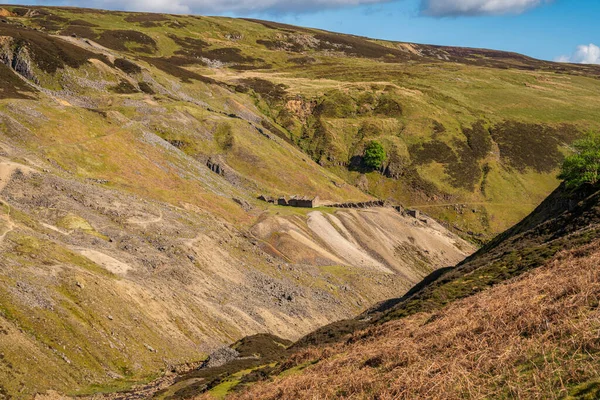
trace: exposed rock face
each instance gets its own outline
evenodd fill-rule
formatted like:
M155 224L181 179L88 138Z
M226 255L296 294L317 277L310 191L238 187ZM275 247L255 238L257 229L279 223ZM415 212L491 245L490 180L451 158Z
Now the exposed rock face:
M316 106L316 101L306 101L301 98L290 100L286 103L286 109L298 117L301 121L305 121L312 115L314 110Z
M0 17L11 17L15 15L15 14L11 12L6 9L2 8L0 8Z
M0 61L12 69L23 77L39 85L39 81L33 70L33 65L29 51L26 46L19 44L14 38L6 36L0 36Z
M227 346L223 346L212 353L208 358L198 369L218 367L224 365L229 362L236 359L240 354L235 350Z
M261 240L260 245L267 252L277 255L284 255L286 259L301 264L310 264L323 266L338 265L349 265L367 275L372 273L399 274L405 277L409 284L416 283L435 268L447 266L449 263L461 261L472 249L470 245L452 234L431 219L421 215L405 216L392 208L380 207L362 210L358 209L348 209L328 215L318 211L310 212L306 222L278 217L265 218L253 227L252 233Z
M12 45L14 41L13 37L4 36L0 36L0 60L1 62L11 67L12 63L13 54Z
M222 165L222 160L221 160L217 158L209 158L206 163L207 167L213 172L219 175L225 175L225 169Z

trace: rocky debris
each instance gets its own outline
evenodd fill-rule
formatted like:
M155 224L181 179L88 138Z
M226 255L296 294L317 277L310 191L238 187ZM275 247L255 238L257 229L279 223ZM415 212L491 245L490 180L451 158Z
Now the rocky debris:
M227 33L223 36L227 39L233 41L237 41L242 40L244 36L241 33L237 32L229 32L231 33Z
M227 346L223 346L212 353L210 355L205 362L202 363L198 369L213 368L222 366L233 360L237 359L240 355L237 351Z
M421 214L419 210L407 209L409 210L405 210L405 214L413 218L415 218L419 219Z
M39 308L47 310L55 310L55 305L51 298L45 289L36 285L36 286L24 281L18 281L13 289L12 287L10 291L21 303L24 306L32 308Z
M289 100L286 104L286 110L292 113L298 117L301 122L306 122L309 117L313 114L314 110L317 105L317 101L306 101L300 97L296 98L297 99Z
M149 352L156 353L157 353L157 350L156 350L151 346L145 343L144 342L144 346Z
M277 200L273 197L265 195L261 195L256 199L272 204L276 204L277 202Z
M330 207L341 208L357 208L361 209L365 208L384 207L387 205L385 201L381 200L375 200L377 201L357 202L343 203L327 205Z
M361 175L357 181L355 186L364 192L368 192L369 188L369 182L367 178L364 174L361 174Z
M236 203L240 205L244 211L248 211L252 210L253 207L252 206L249 202L243 199L237 198L233 198L232 200Z
M206 163L207 167L213 172L219 175L225 175L225 170L222 166L221 164L218 160L211 158L209 158Z

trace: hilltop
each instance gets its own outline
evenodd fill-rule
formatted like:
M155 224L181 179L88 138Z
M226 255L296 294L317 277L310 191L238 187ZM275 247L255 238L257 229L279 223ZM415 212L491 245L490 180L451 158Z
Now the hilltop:
M569 146L583 131L599 127L600 67L542 62L518 54L384 41L254 20L7 5L0 7L0 340L0 396L27 398L51 390L73 396L118 391L198 367L233 342L241 354L253 354L257 343L276 350L302 338L293 348L299 348L320 335L318 328L344 318L347 326L334 325L332 340L364 328L365 317L377 321L435 310L506 278L516 272L502 263L474 279L458 279L466 272L488 266L486 256L516 249L516 259L544 260L561 248L546 245L547 237L535 233L540 242L493 241L457 267L448 269L476 251L476 247L523 218L557 187L556 170ZM260 201L259 197L295 196L321 199L318 208L284 207ZM364 159L365 146L376 140L387 155L379 168L368 167ZM431 284L402 297L423 279ZM539 265L517 263L519 273ZM518 229L531 233L535 221ZM273 363L283 355L270 351ZM571 227L569 219L555 223ZM336 207L350 203L358 208Z

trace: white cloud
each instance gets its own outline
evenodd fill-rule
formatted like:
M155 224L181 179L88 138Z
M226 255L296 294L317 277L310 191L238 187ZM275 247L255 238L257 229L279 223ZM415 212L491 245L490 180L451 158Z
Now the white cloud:
M502 14L519 14L548 2L551 0L421 0L421 11L423 15L438 17L455 16L501 15Z
M600 64L600 47L594 44L587 45L582 45L578 46L576 50L572 55L568 56L562 55L564 56L557 57L555 61L560 62L565 62L587 64Z

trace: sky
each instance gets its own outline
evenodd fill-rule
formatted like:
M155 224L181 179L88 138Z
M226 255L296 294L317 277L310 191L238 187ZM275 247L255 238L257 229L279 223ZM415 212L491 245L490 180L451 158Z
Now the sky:
M432 44L487 48L517 52L541 59L568 62L600 64L600 25L597 21L600 14L600 0L301 0L84 0L42 0L36 1L16 0L2 0L6 4L64 5L134 11L143 11L258 18L382 39Z

